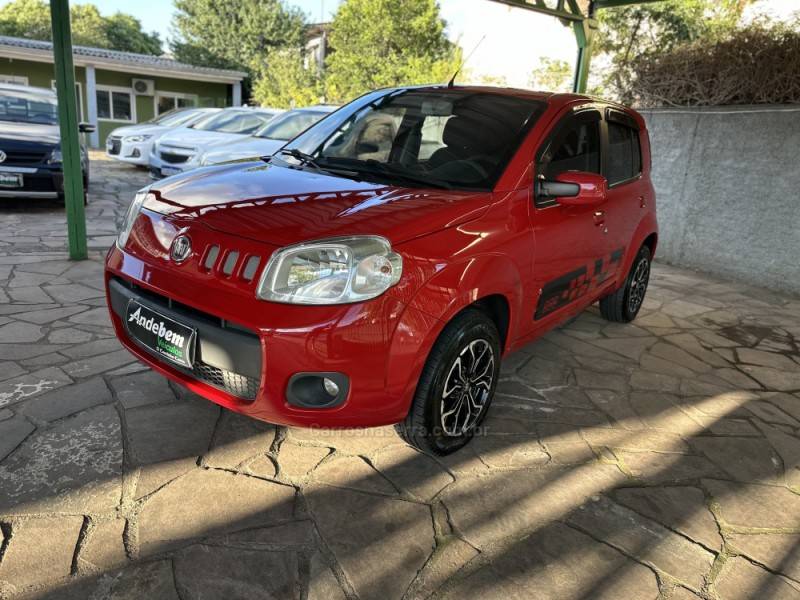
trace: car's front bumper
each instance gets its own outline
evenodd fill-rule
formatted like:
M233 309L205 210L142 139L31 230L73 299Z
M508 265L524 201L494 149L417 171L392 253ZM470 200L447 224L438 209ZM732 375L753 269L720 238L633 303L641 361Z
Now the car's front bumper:
M133 143L125 141L125 138L117 139L110 138L107 143L106 148L106 155L111 158L119 161L140 166L147 166L149 163L149 158L153 145L153 141L146 141Z
M33 167L8 165L0 167L0 173L22 176L23 187L10 187L0 186L0 198L20 198L43 199L53 199L59 197L63 192L63 174L60 166L37 166Z
M411 363L417 352L411 349L407 356L397 357L396 331L408 308L388 294L361 304L330 306L298 306L263 302L253 295L245 298L224 282L217 284L209 277L184 276L167 261L144 261L114 246L109 252L106 264L106 285L112 320L119 340L136 356L156 370L208 399L235 411L273 423L313 427L361 427L391 424L404 419L411 399L405 386L389 385L389 364ZM125 308L131 297L168 317L198 329L198 362L188 370L157 356L136 342L125 327ZM301 373L332 373L345 375L350 388L341 404L328 408L304 408L291 403L286 397L291 378ZM405 321L420 324L420 332L403 328L402 335L426 339L425 317ZM216 242L224 248L229 241L225 235L214 232ZM400 374L404 381L415 375L409 367Z

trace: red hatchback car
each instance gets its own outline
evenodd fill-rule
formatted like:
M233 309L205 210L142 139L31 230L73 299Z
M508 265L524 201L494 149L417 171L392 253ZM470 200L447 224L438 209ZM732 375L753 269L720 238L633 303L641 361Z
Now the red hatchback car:
M214 402L241 413L278 424L338 428L394 424L406 441L427 451L446 455L467 443L486 414L497 386L501 357L574 316L599 299L602 316L612 321L630 322L642 306L657 238L655 198L650 179L650 142L641 116L626 107L584 96L489 88L432 86L374 91L344 106L295 138L274 156L204 168L161 181L137 193L106 262L107 297L116 332L123 344L152 368Z

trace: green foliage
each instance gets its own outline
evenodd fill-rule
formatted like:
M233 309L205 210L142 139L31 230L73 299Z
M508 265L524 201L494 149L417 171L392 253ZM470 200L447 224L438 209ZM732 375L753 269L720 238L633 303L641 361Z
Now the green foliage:
M267 58L273 51L289 48L299 49L302 45L305 26L303 13L298 9L289 7L281 0L175 0L176 12L173 23L178 37L171 45L172 52L178 60L199 65L245 69L255 80L265 75L268 64Z
M567 61L543 57L540 61L540 65L531 73L530 86L536 89L544 91L561 92L569 92L572 88L572 82L574 70L574 66Z
M253 96L256 101L265 106L281 108L290 108L310 105L319 103L324 95L323 81L318 69L305 67L303 53L299 50L291 48L275 51L269 56L268 62L269 67L255 84L253 90Z
M445 34L445 23L440 16L437 0L345 0L339 7L332 24L330 41L333 51L327 60L326 87L328 96L332 101L344 102L375 88L399 85L444 82L450 79L461 61L460 48L449 41Z
M746 6L755 0L668 0L663 2L603 10L599 12L600 29L596 39L595 52L608 54L611 63L603 78L603 85L624 101L630 101L634 74L631 66L643 57L651 54L668 52L680 45L700 40L712 44L735 29Z
M70 12L71 18L73 44L148 54L158 55L162 52L160 39L157 33L148 33L143 31L139 20L130 15L120 13L104 18L94 4L72 5ZM52 37L49 3L44 0L14 0L0 8L0 35L4 35L51 41Z

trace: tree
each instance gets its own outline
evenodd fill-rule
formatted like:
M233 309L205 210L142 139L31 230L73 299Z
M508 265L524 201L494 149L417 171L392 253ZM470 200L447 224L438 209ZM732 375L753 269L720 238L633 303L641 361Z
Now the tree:
M669 52L679 45L702 39L712 43L735 29L746 6L755 0L669 0L664 2L601 10L599 14L600 27L594 51L607 54L610 59L610 67L603 76L603 84L623 101L631 102L632 98L630 92L633 80L632 65L648 54Z
M444 82L448 81L459 65L461 58L460 48L449 41L445 34L445 26L436 0L343 0L331 24L330 44L333 50L327 60L326 91L331 100L344 102L375 88L399 85Z
M291 108L319 103L324 95L323 81L319 70L315 68L307 68L304 62L304 56L301 51L290 48L282 50L274 51L267 60L268 67L255 84L253 90L253 96L261 105L280 108Z
M531 73L530 86L543 91L562 92L567 92L571 91L571 85L574 67L566 61L544 57L540 61L540 66Z
M298 9L288 7L282 0L175 0L176 12L173 23L177 36L170 46L177 59L191 64L244 69L249 72L252 78L257 79L266 72L268 56L274 51L289 48L299 49L302 45L305 26L304 14Z
M159 55L162 51L160 38L157 33L148 33L143 31L139 20L130 15L118 13L110 17L103 17L94 4L72 5L70 9L73 44L148 54ZM49 4L44 0L14 0L0 8L0 35L4 35L50 41L52 37Z

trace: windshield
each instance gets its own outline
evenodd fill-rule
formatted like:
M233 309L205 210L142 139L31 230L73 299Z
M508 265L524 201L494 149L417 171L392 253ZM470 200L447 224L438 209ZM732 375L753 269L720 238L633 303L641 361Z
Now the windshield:
M7 121L38 124L57 125L57 103L55 98L44 94L22 91L0 90L0 121Z
M506 94L460 89L436 89L400 90L372 94L356 101L310 129L289 144L289 148L306 154L316 167L334 173L338 170L401 185L491 191L524 137L546 107L541 101Z
M175 109L160 115L151 121L151 123L164 126L173 127L183 124L197 117L202 112L197 110Z
M308 111L291 111L277 117L261 130L255 133L256 137L286 141L292 139L325 116L328 113Z
M245 111L223 111L200 121L191 126L194 129L204 131L210 131L226 133L245 134L251 134L266 125L273 117L269 114L247 110Z

